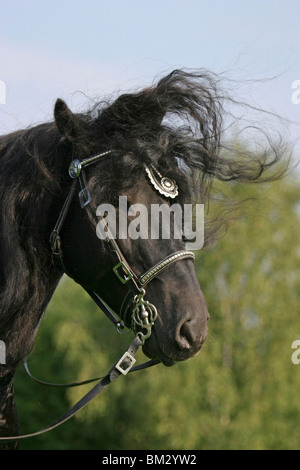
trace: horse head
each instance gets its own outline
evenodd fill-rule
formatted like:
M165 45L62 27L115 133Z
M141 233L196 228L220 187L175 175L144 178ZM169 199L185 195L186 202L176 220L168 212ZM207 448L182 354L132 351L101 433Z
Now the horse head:
M209 314L197 277L193 262L194 254L186 249L181 227L174 215L174 204L179 212L190 199L189 186L189 177L185 168L181 168L177 155L172 152L161 157L160 152L150 158L142 145L128 135L126 150L123 142L118 145L123 123L122 118L111 123L103 114L109 114L109 109L104 111L98 118L88 122L80 117L73 115L65 103L60 100L56 103L55 114L57 126L68 145L72 146L73 155L80 157L71 163L71 173L81 178L80 196L88 199L80 205L76 196L71 203L60 234L60 243L64 270L89 292L93 292L118 314L128 327L135 328L132 321L133 310L138 298L143 300L156 311L150 336L148 335L143 347L145 354L168 365L194 356L200 349L206 337ZM153 120L153 114L146 126L160 129L162 118ZM163 210L168 219L169 225L166 230L164 217L152 208ZM142 337L144 329L141 325L140 330ZM121 282L128 277L130 282Z

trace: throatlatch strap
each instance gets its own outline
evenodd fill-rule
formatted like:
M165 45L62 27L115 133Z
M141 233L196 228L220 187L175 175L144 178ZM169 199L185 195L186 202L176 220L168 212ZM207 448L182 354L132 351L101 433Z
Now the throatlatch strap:
M77 182L75 179L72 184L67 197L64 203L56 223L50 237L50 243L53 254L61 258L62 254L60 243L60 232L63 225L66 217L73 198L74 193L76 188Z

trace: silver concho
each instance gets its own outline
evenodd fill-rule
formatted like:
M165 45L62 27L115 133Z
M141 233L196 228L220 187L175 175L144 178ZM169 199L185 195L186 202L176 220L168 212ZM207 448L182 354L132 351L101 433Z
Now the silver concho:
M172 178L162 176L160 172L153 165L149 166L145 165L145 169L150 181L157 191L166 197L175 198L178 194L178 187L175 182Z

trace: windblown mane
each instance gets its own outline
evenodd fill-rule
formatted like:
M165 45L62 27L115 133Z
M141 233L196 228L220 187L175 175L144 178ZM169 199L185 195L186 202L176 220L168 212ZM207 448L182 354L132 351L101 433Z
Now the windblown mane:
M54 200L63 199L69 187L65 167L66 156L71 160L74 152L80 159L109 149L113 150L114 157L110 162L106 173L107 177L101 188L101 193L106 200L111 200L120 190L132 185L142 172L143 163L153 163L179 182L183 197L204 203L209 200L211 183L214 177L226 181L258 182L272 180L275 176L273 170L269 176L268 170L276 168L282 157L281 147L267 139L268 147L260 153L252 151L241 154L237 149L233 150L223 141L226 104L234 101L219 89L219 79L212 74L201 72L192 73L176 70L152 86L136 93L122 95L111 103L100 103L84 115L73 115L72 124L62 138L55 123L45 124L0 138L0 211L0 253L2 263L0 269L0 338L4 340L15 333L14 340L20 351L20 345L30 343L36 325L58 282L57 274L50 275L51 257L48 242L53 222L51 218ZM91 177L89 184L92 192L99 187L97 177ZM58 100L55 115L59 115L62 101Z

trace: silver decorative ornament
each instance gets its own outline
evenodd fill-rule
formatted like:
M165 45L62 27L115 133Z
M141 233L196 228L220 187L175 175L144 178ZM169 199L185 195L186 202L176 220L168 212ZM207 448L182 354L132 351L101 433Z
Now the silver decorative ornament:
M165 197L174 198L178 195L178 187L175 182L175 181L168 177L162 176L161 174L154 165L148 166L149 165L144 165L147 174L151 183L159 193L165 196Z

